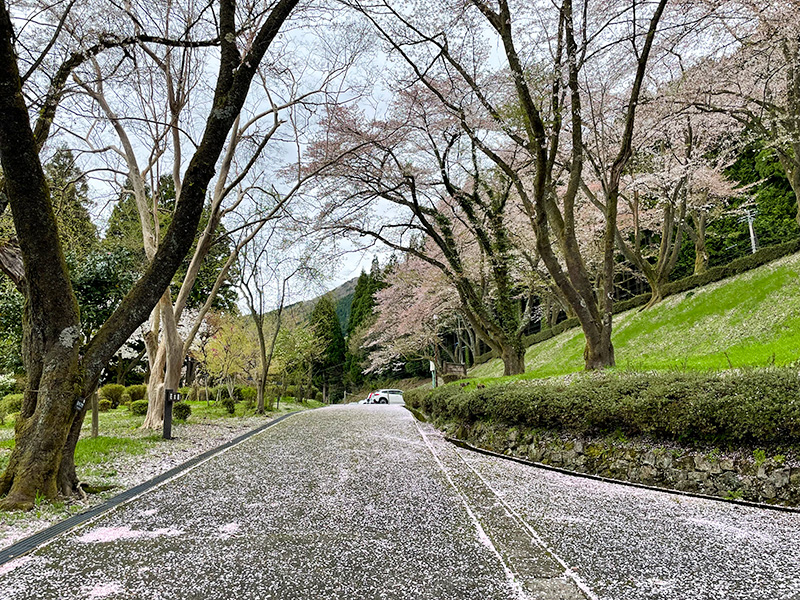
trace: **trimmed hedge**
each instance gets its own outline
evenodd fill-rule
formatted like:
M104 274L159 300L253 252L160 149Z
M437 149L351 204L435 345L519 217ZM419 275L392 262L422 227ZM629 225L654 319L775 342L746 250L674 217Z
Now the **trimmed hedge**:
M148 400L144 399L131 402L129 406L130 411L135 415L142 416L146 415L148 407Z
M663 290L664 298L744 273L789 255L800 252L800 238L796 240L759 249L756 253L736 259L727 264L709 268L705 273L691 276L666 284ZM525 337L523 343L528 347L547 340L567 330L580 326L579 320L574 316L561 322L553 327ZM646 293L623 301L614 303L613 313L617 314L646 305L651 297L651 293ZM482 364L498 356L493 350L475 357L474 365Z
M122 395L126 390L125 386L118 384L108 384L101 387L99 391L99 396L101 400L104 399L110 401L113 408L117 408L122 401Z
M571 380L519 380L478 389L450 385L431 390L418 388L405 394L406 404L432 417L439 422L454 422L467 426L481 420L511 427L538 428L580 435L598 435L621 434L698 444L774 446L800 444L800 380L796 369L783 368L704 373L623 373L584 374Z
M180 401L173 405L173 416L176 420L185 421L188 419L191 414L191 406L184 401Z
M112 402L106 398L99 400L98 405L98 412L107 412L113 408Z
M142 384L140 385L132 385L127 387L126 391L130 397L131 401L137 401L143 399L147 397L147 386Z

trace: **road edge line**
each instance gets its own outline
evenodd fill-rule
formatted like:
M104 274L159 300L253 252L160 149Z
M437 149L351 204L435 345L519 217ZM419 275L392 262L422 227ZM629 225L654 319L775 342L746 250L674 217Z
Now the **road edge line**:
M589 473L583 473L560 467L532 461L512 455L506 455L479 447L460 439L444 435L445 440L458 447L474 452L496 458L502 459L537 468L577 477L599 481L607 483L681 496L716 501L741 506L796 514L800 514L800 507L769 504L732 498L727 498L694 492L647 485L635 482L605 477Z
M307 411L292 411L251 430L216 447L206 451L148 480L121 492L99 505L67 518L16 542L10 546L0 549L0 566L17 559L51 542L56 538L78 527L89 523L111 511L128 503L144 494L185 474L202 464L254 436L270 428L288 418Z

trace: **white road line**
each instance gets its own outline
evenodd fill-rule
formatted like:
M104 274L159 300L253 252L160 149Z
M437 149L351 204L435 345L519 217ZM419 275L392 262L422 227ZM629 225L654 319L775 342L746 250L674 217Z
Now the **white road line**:
M531 534L532 538L554 558L565 570L565 574L592 600L601 600L588 586L572 568L548 545L528 522L502 498L498 491L494 489L486 479L465 460L458 448L456 448L456 453L464 464L472 471L495 496L504 507L518 522L522 526Z
M509 584L516 597L520 600L531 600L531 598L525 591L516 574L506 562L501 554L484 530L479 520L471 508L465 495L455 483L444 465L441 461L427 437L420 427L415 417L413 421L420 435L451 486L459 496L465 508L467 513L476 529L479 540L491 550L496 556L503 568Z

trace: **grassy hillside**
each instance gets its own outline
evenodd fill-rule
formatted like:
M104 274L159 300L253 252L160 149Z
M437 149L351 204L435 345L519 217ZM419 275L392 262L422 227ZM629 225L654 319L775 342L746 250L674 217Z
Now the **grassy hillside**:
M738 276L668 298L658 305L645 311L634 310L615 316L613 340L618 368L636 370L699 369L751 366L783 365L800 359L800 254L795 254ZM560 375L583 370L584 337L579 327L529 348L526 355L526 378ZM470 375L474 377L498 377L502 375L502 362L496 359L471 369Z

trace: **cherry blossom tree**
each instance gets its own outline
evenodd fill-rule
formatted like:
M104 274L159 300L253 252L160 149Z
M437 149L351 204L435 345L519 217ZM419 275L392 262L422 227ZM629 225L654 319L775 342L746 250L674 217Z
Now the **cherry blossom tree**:
M371 373L395 370L407 361L422 358L433 361L437 358L435 350L444 327L449 323L455 321L460 313L461 304L457 291L443 272L424 260L415 256L411 256L398 264L385 278L386 287L376 293L375 320L364 334L362 345L369 352L366 372Z
M586 339L585 364L588 370L616 364L611 339L615 256L615 230L621 181L633 151L632 143L636 114L655 41L668 1L640 2L574 3L570 0L547 4L510 2L506 0L471 0L467 2L445 2L429 12L411 12L387 2L355 3L406 69L400 76L403 86L421 86L430 93L475 148L475 152L493 163L511 185L535 234L538 255L560 293L580 321ZM622 102L618 116L620 125L612 160L602 168L605 207L599 295L580 249L578 238L582 225L575 218L585 165L586 83L597 79L613 78Z
M319 190L326 203L321 212L322 226L330 230L368 236L393 249L414 256L440 270L459 295L462 312L476 333L502 358L506 374L524 373L524 332L530 320L533 299L515 270L518 258L505 218L513 192L513 182L481 154L477 141L464 134L457 121L440 106L436 96L422 86L410 91L400 91L389 118L371 120L357 111L339 109L329 112L319 140L311 149L309 167L318 169ZM330 167L318 168L319 163L328 161ZM329 157L339 154L335 162Z
M767 142L785 171L797 201L797 220L800 225L800 25L797 19L800 3L796 0L773 2L769 0L706 0L713 19L699 37L697 44L706 50L687 73L683 87L686 101L701 110L727 115L737 121L751 134Z
M623 201L617 220L615 233L617 246L624 255L646 279L651 289L652 297L646 308L663 299L663 290L676 263L686 234L694 241L696 255L695 272L702 272L707 268L708 255L705 249L705 229L709 213L716 206L739 193L724 175L724 169L731 163L738 144L732 141L731 132L736 130L736 122L721 115L700 113L680 106L674 95L662 89L657 96L649 100L642 108L634 136L634 156L620 186L619 196ZM594 144L586 149L594 170L595 181L582 181L583 192L601 212L605 212L604 189L600 181L600 167L609 159L604 156L604 138L613 127L613 122L598 126L600 107L595 107L595 126L592 131ZM649 234L655 234L656 247L648 240Z

